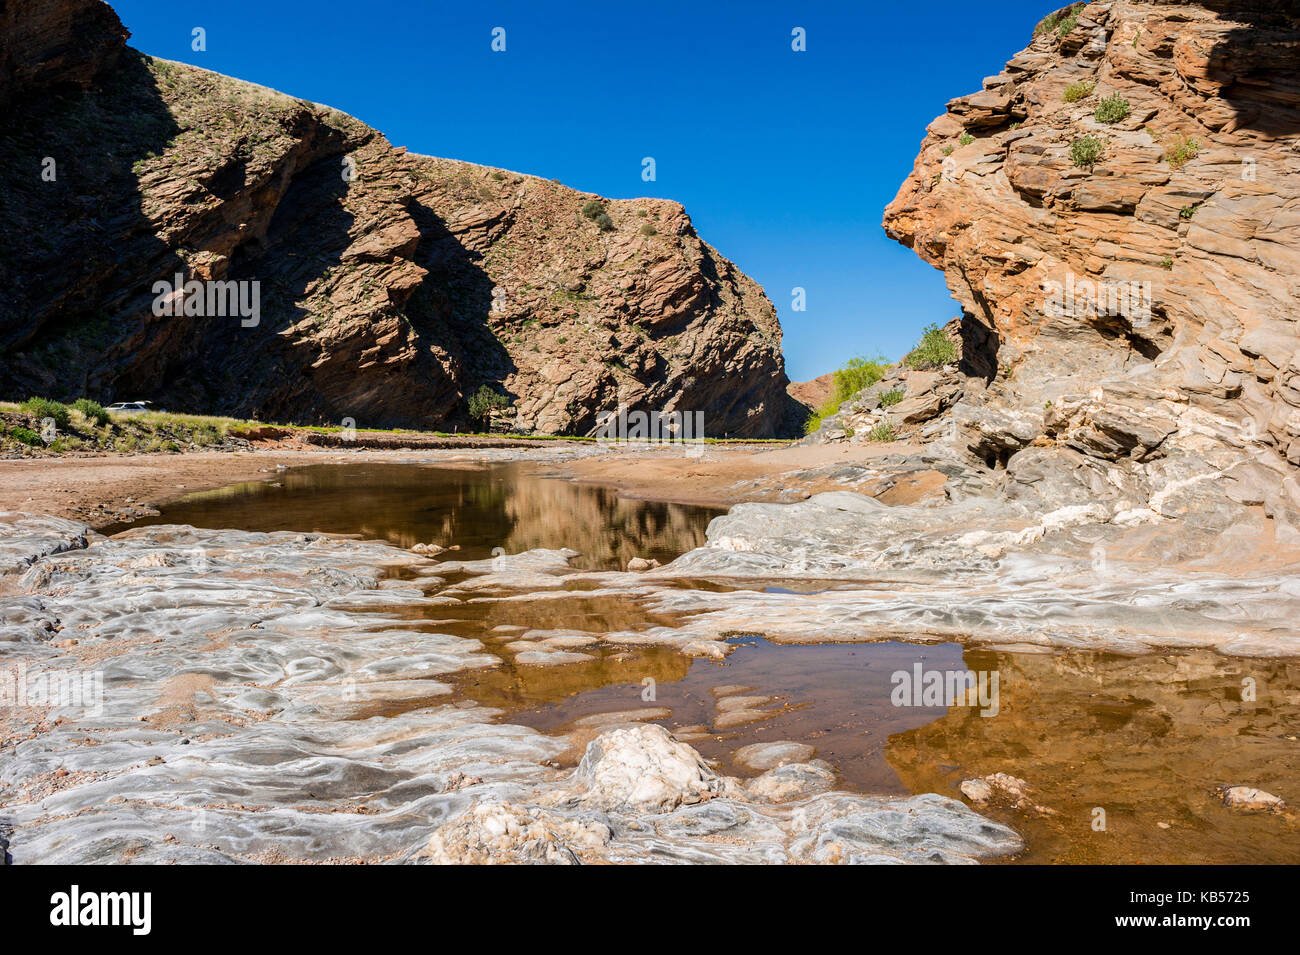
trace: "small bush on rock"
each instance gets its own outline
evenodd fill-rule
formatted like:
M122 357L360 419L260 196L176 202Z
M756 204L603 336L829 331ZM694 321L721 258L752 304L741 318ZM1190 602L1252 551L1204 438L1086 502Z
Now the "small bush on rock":
M479 421L484 421L490 416L492 412L506 408L509 402L507 397L495 391L489 385L483 384L478 390L468 401L468 409L470 417Z
M1070 156L1073 163L1076 167L1090 169L1103 158L1105 151L1105 142L1098 137L1087 135L1072 142L1070 148Z
M1075 103L1087 98L1095 91L1096 83L1090 80L1071 82L1065 89L1062 95L1064 102L1069 103Z
M1102 98L1094 111L1094 117L1099 123L1110 124L1120 122L1130 114L1131 108L1127 100L1121 95L1117 93Z
M78 411L88 420L101 427L107 425L111 420L107 411L98 403L82 397L72 404L72 408Z
M957 357L957 347L937 324L931 324L924 329L920 342L904 359L904 363L910 368L917 370L936 368L952 363Z

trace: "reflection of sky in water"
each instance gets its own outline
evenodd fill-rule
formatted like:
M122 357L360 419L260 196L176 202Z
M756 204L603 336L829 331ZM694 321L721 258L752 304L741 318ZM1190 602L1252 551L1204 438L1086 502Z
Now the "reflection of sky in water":
M164 507L162 516L108 529L109 533L142 524L178 523L207 528L357 534L409 547L417 543L460 544L457 560L489 557L496 546L513 553L535 548L571 548L584 554L578 566L618 568L637 555L666 562L703 542L708 521L720 511L696 506L621 500L613 490L529 475L510 465L471 470L382 463L376 464L315 465L281 472L263 482L252 482L192 495Z

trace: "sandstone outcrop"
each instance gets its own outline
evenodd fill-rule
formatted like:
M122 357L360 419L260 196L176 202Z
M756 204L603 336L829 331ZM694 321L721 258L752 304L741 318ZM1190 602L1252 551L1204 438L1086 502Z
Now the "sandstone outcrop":
M1295 77L1300 35L1295 6L1286 2L1206 3L1117 0L1086 4L1058 27L1044 30L977 93L955 99L928 128L914 171L884 215L886 231L943 271L964 315L950 329L961 359L937 380L906 390L932 422L894 420L899 429L928 441L945 441L965 460L982 461L996 491L1025 501L1058 480L1085 480L1093 500L1158 499L1147 511L1198 520L1226 531L1235 513L1261 507L1283 548L1300 546L1300 347L1295 312L1300 292L1300 109ZM1184 499L1171 509L1160 507L1161 488Z
M787 426L790 412L777 315L761 289L701 239L679 203L653 199L609 201L533 176L407 153L364 124L335 110L197 68L121 49L126 31L100 0L7 3L0 94L12 98L0 151L8 175L0 186L0 376L9 395L152 401L167 408L283 421L450 429L470 424L468 398L485 384L511 400L501 426L527 432L591 434L599 412L618 408L701 412L709 436L768 436ZM252 285L242 285L238 314L157 314L158 284L179 275L186 281L258 283L255 317ZM194 309L192 296L166 296L163 305Z

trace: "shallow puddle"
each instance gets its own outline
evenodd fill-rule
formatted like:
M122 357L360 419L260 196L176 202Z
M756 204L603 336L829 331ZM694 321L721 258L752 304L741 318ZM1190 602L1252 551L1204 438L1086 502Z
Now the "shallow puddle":
M721 510L691 505L623 500L614 490L539 476L509 464L478 468L447 468L411 464L369 463L317 465L288 469L264 481L242 483L186 496L163 507L160 516L105 528L108 535L135 526L177 523L206 528L355 534L408 548L420 542L461 547L446 557L466 561L490 557L498 546L511 554L537 548L572 548L583 553L573 564L582 568L620 569L634 556L666 562L703 543L706 525Z
M1264 789L1300 807L1300 662L1229 658L1202 651L1135 657L1096 653L1014 653L931 644L776 645L756 636L734 636L735 651L723 662L688 657L669 649L580 646L592 659L555 666L515 665L510 643L532 629L599 635L681 624L682 617L649 612L635 596L588 593L591 582L572 581L557 593L526 599L481 599L507 595L460 592L461 604L376 606L373 612L421 619L422 629L480 639L502 664L455 675L455 694L501 709L503 719L550 733L573 733L572 763L608 714L630 711L679 732L726 773L754 775L732 759L739 746L785 739L809 744L838 771L843 788L886 794L935 792L958 798L962 780L1001 772L1027 780L1035 808L998 802L978 808L1023 833L1028 848L1013 861L1103 863L1300 863L1300 814L1245 814L1223 808L1214 788L1239 784ZM370 463L296 468L269 480L184 498L147 523L185 523L202 527L330 532L386 539L406 548L420 541L461 546L448 558L475 559L539 547L580 549L584 568L620 568L634 555L668 561L702 542L713 509L621 500L610 490L537 477L510 465L474 470ZM899 673L914 675L921 672L997 674L996 705L952 706L924 698L896 706ZM413 708L446 705L448 696L433 695L362 715L389 717ZM741 585L776 592L805 592L797 581L770 581ZM731 584L678 580L675 585L727 591ZM443 581L450 592L462 574Z
M707 735L690 743L729 774L754 775L731 759L741 745L782 740L807 743L839 771L843 788L872 793L939 793L957 798L962 780L1002 772L1027 780L1036 810L996 801L982 810L1025 835L1028 849L1013 861L1035 863L1300 863L1300 825L1295 814L1251 814L1227 810L1213 792L1218 785L1251 785L1295 801L1300 794L1300 666L1283 661L1237 660L1200 652L1134 658L1092 653L1011 654L944 644L777 645L745 636L725 663L658 652L611 653L592 663L552 667L504 665L463 675L458 688L465 696L506 710L503 719L552 733L579 731L597 715L662 707L667 712L650 720L673 730L701 726ZM998 675L997 707L895 705L896 673L914 674L918 663L924 673L964 671ZM756 705L763 718L721 729L719 702L738 695L768 698ZM1243 680L1255 680L1256 701L1242 701Z

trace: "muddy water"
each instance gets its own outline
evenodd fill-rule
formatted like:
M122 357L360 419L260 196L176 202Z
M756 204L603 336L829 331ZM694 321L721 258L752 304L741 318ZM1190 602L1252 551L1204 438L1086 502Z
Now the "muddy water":
M369 462L352 465L315 465L287 470L263 481L243 483L187 496L163 508L161 516L104 529L107 535L134 526L175 523L207 528L357 534L408 548L417 543L459 544L455 559L486 559L497 546L514 553L536 548L572 548L584 552L574 565L601 569L622 568L630 558L640 556L665 562L702 543L708 522L720 510L688 505L621 500L611 489L574 484L525 472L513 464L469 469Z
M501 709L501 719L572 737L571 763L606 715L629 711L678 731L729 774L752 775L731 758L737 748L755 742L791 740L809 743L838 770L842 787L873 793L938 793L958 797L961 780L1001 772L1028 780L1035 808L996 803L981 809L1025 835L1028 848L1013 861L1095 863L1300 863L1300 814L1243 814L1223 808L1213 790L1222 785L1258 786L1300 807L1300 663L1183 652L1141 657L1076 652L1016 653L934 644L775 645L755 635L733 635L734 652L723 662L688 658L664 648L587 647L594 660L561 666L516 666L508 644L527 628L606 632L675 625L681 618L647 612L634 598L574 591L540 600L485 599L453 605L383 609L422 617L430 630L480 639L501 664L459 675L456 693ZM586 567L617 567L634 555L668 560L699 543L712 512L701 508L621 501L610 491L524 475L506 466L480 471L370 464L306 468L178 502L151 523L360 534L408 546L421 540L462 546L455 558L487 557L493 548L572 547L584 551ZM919 664L927 671L965 670L998 674L997 713L966 706L894 706L895 675ZM726 700L750 696L743 722L729 723ZM449 698L433 694L401 707L444 706ZM732 589L700 581L680 585ZM392 709L362 715L397 715Z
M582 732L595 715L658 707L667 712L649 719L675 731L704 731L691 744L730 774L753 775L731 761L734 751L747 744L785 739L808 743L839 771L842 787L870 793L939 793L959 798L962 780L1000 772L1029 781L1035 809L996 803L982 810L1025 835L1028 849L1013 861L1033 863L1189 863L1294 864L1300 861L1300 821L1295 814L1245 814L1223 808L1214 791L1217 786L1248 784L1282 796L1294 805L1300 797L1300 664L1273 661L1235 660L1200 652L1134 658L1092 653L1019 654L902 643L779 646L754 637L740 637L738 649L722 663L654 653L608 654L593 663L561 667L514 666L507 661L501 667L465 675L459 688L468 697L506 709L506 719L548 732ZM912 671L916 663L928 670L998 673L997 713L976 707L894 706L892 674ZM767 699L758 706L763 718L740 726L717 728L719 687ZM1256 700L1242 700L1244 679L1255 680Z

